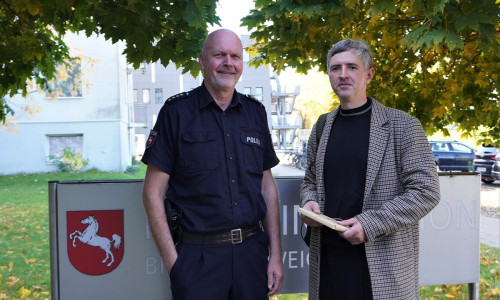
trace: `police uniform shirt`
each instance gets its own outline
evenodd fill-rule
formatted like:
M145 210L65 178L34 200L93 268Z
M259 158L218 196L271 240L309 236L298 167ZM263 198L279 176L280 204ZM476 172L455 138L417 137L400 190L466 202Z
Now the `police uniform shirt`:
M218 106L203 83L201 86L187 93L182 93L168 99L160 111L157 121L148 139L147 148L142 159L145 164L151 164L170 175L167 197L174 207L182 211L182 229L189 232L216 232L240 227L242 228L258 224L266 215L266 204L261 193L261 188L263 171L274 167L279 161L274 151L268 127L267 118L264 106L259 101L234 91L231 103L225 111Z

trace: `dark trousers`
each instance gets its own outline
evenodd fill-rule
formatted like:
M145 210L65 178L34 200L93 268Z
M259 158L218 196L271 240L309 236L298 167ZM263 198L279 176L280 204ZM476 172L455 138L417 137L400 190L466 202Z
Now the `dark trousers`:
M321 249L320 280L320 288L319 299L324 300L373 300L370 278L364 245L353 247L335 247L322 242Z
M267 234L263 232L259 233L240 244L230 244L202 245L178 244L178 259L174 264L170 273L171 288L173 300L192 300L196 299L213 300L254 300L267 299L267 280L268 248L269 244Z

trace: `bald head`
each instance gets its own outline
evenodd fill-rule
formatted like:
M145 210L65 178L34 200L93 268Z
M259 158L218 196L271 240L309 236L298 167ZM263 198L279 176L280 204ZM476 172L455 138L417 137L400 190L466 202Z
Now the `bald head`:
M223 40L232 41L236 47L238 44L240 48L243 49L241 41L238 35L232 31L228 29L218 29L218 30L211 32L206 38L203 47L202 54L206 53L209 48L213 47L215 43L216 43L220 40Z

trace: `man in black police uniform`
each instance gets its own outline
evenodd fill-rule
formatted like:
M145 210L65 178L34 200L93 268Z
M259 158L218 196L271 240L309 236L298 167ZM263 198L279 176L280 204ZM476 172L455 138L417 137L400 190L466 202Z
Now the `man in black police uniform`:
M245 300L266 299L280 290L284 274L281 256L278 197L276 185L270 169L279 163L272 145L265 109L259 101L236 92L235 86L241 76L243 65L243 49L239 37L230 30L220 29L208 35L198 61L204 75L204 81L201 86L187 93L182 93L168 99L161 110L154 128L151 132L142 161L148 165L143 190L143 202L154 237L165 265L170 275L173 299L234 299ZM179 241L175 246L167 222L163 200L165 195L173 208L182 212L180 223L182 233Z

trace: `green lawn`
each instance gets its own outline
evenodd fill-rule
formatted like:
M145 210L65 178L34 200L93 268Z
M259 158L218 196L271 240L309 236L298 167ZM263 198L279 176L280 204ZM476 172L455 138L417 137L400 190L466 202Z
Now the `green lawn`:
M48 204L48 181L88 180L144 179L145 168L142 164L134 174L122 173L102 172L94 170L78 173L49 173L8 175L0 176L0 299L50 299L50 262ZM480 299L500 299L500 250L481 245L481 266ZM421 299L467 299L467 284L455 285L431 286L421 287ZM271 298L284 300L299 299L307 299L307 294L296 294L294 295L281 295Z

